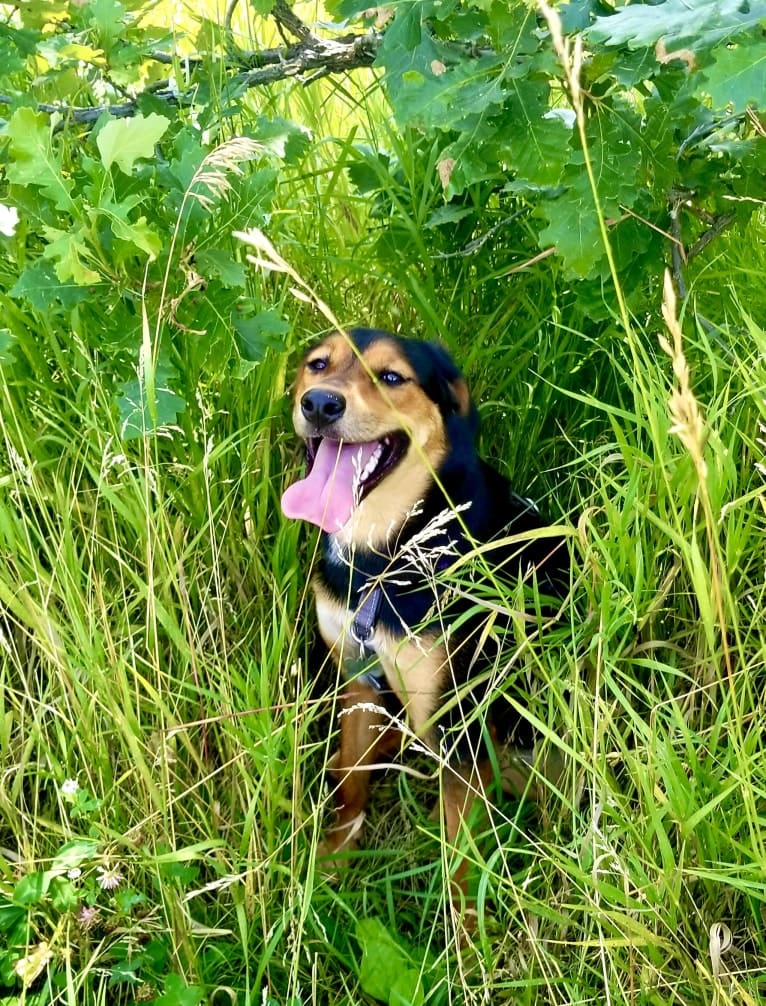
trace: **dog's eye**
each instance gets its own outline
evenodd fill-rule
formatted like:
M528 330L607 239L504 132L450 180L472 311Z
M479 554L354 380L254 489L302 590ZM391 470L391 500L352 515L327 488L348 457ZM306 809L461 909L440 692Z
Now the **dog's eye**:
M406 378L397 372L392 370L382 370L378 376L381 383L391 386L397 386L405 383Z
M306 366L309 371L316 373L325 370L328 364L328 359L325 357L319 357L307 361Z

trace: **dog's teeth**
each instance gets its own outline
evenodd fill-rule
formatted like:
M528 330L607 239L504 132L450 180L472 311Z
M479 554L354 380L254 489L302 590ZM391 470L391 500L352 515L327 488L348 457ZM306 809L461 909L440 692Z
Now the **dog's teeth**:
M377 467L382 455L382 447L380 444L368 461L361 473L360 477L360 481L364 481L374 472Z

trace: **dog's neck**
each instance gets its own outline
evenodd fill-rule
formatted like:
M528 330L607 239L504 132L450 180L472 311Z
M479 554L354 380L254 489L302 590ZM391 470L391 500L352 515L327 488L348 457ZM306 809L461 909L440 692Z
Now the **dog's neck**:
M433 482L424 499L414 506L399 526L388 528L383 540L350 542L341 534L322 533L322 573L340 595L348 597L350 607L354 608L354 599L367 583L380 582L388 596L412 595L414 586L422 592L432 580L434 574L449 564L468 547L471 539L484 533L486 529L476 527L476 514L484 509L476 504L478 496L487 491L483 471L442 473L439 478L440 486Z

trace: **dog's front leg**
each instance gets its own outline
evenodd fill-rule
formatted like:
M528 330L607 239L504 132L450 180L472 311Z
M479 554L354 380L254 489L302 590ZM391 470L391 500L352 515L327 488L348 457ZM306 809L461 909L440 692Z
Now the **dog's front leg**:
M464 924L471 928L475 910L473 902L468 895L468 873L469 861L465 853L459 848L462 834L466 829L471 811L477 799L485 799L486 789L492 777L492 767L489 759L485 758L473 765L450 765L443 768L442 787L442 802L445 838L452 853L450 867L457 859L457 865L451 872L450 888L454 906L459 910L462 904L465 913Z
M331 760L330 769L337 782L335 790L336 818L326 837L322 854L331 855L355 848L361 835L369 792L370 773L378 756L398 743L399 733L391 727L391 718L381 707L379 693L365 682L351 681L344 686L340 719L340 747Z

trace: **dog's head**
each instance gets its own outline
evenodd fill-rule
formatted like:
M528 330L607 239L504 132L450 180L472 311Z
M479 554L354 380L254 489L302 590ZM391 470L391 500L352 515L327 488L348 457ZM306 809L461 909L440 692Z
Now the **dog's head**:
M447 352L438 344L393 336L381 331L357 328L345 334L334 333L309 350L302 363L296 384L293 420L297 432L307 443L307 476L287 489L282 498L282 510L289 517L306 519L349 544L378 544L399 527L426 492L447 458L457 450L471 450L477 423L465 382Z

